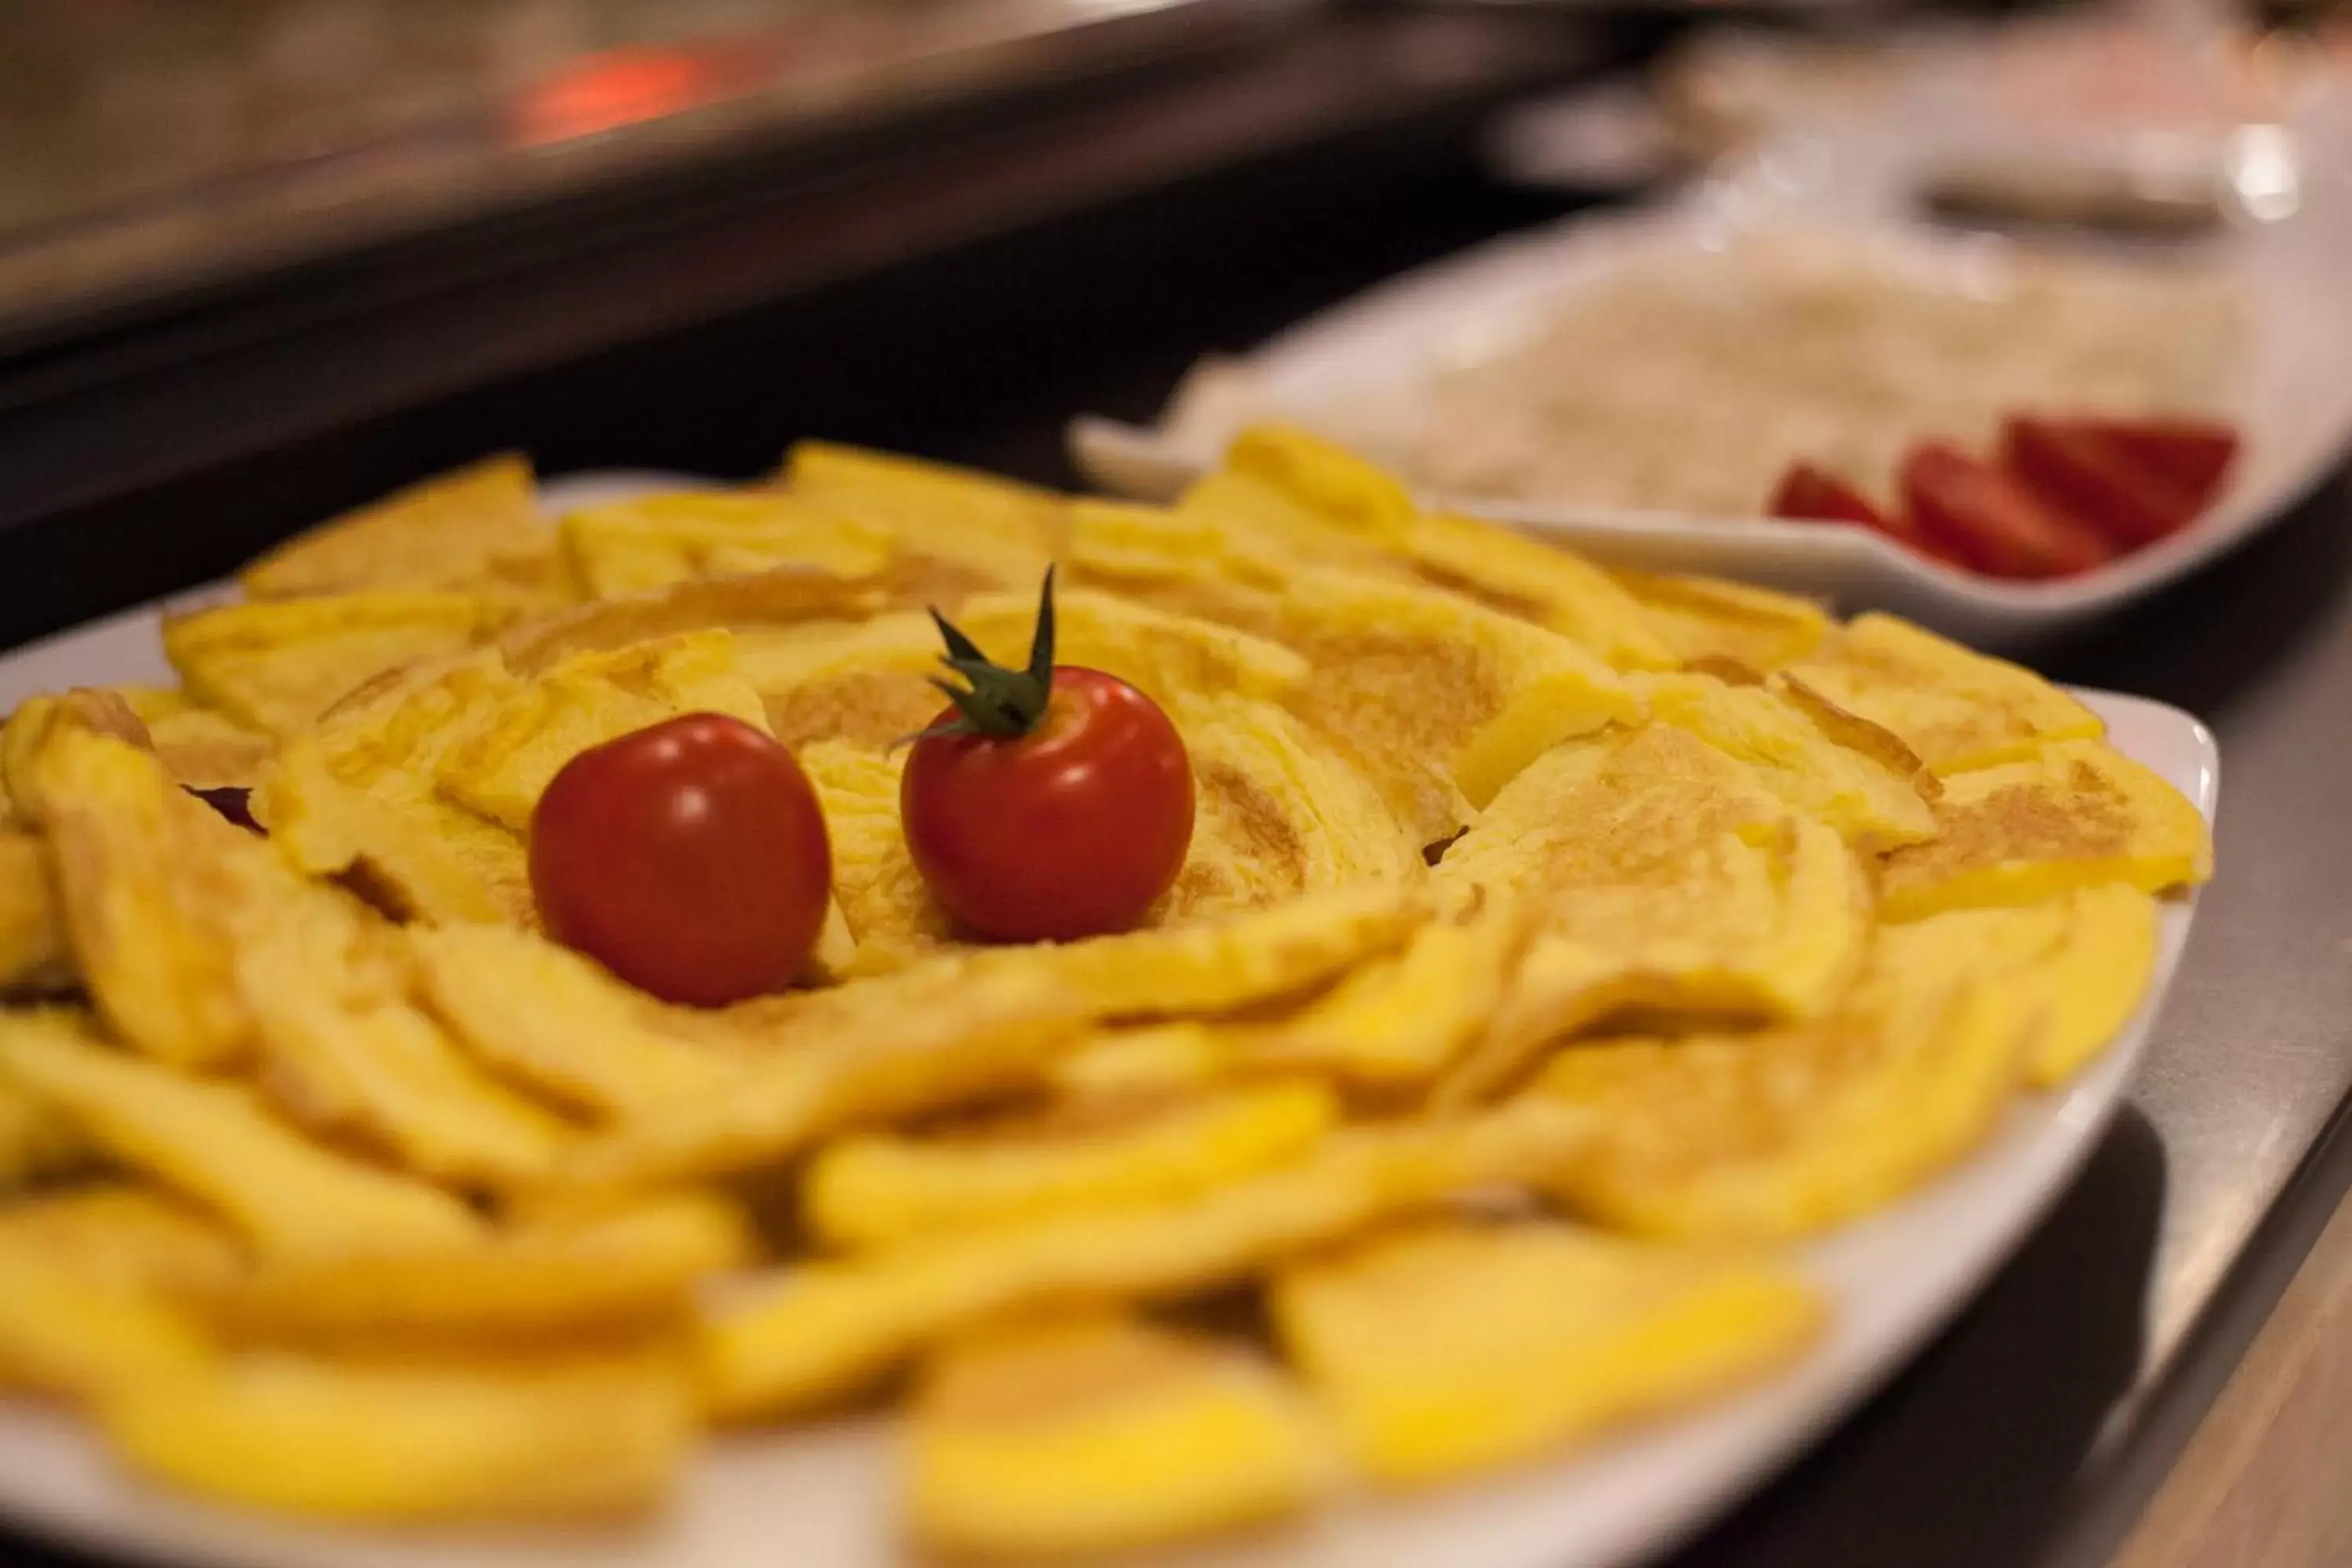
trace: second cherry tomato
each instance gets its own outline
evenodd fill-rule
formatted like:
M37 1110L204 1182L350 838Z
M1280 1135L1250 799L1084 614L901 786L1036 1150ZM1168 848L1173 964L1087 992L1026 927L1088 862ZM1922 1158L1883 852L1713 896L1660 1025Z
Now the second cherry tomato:
M1138 688L1097 669L1053 664L1052 574L1048 573L1029 666L1024 669L998 668L943 618L950 668L971 682L968 690L940 682L954 702L916 742L901 779L901 822L913 859L935 901L959 924L978 934L1003 941L1066 940L1131 929L1173 883L1183 864L1193 830L1195 801L1188 754L1168 714Z
M588 750L561 769L534 809L529 848L530 875L542 921L551 937L594 958L625 981L671 1002L713 1007L782 988L803 968L822 928L830 897L831 857L825 825L814 789L788 751L752 726L723 714L682 715Z

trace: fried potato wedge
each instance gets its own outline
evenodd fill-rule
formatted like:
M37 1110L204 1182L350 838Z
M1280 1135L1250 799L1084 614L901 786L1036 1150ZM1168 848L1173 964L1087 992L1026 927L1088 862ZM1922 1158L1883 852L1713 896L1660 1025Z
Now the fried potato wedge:
M2194 806L2155 773L2095 741L2052 742L2026 761L1984 767L1947 779L1936 808L1939 837L1889 854L1881 868L1882 910L1888 921L1912 920L1952 909L2033 902L2074 889L2118 880L2152 894L2204 881L2212 871L2210 831Z
M65 1010L0 1013L0 1068L73 1121L82 1134L113 1158L224 1215L257 1250L265 1254L341 1251L363 1238L429 1246L457 1243L479 1234L483 1225L462 1202L437 1189L384 1172L311 1142L265 1110L252 1090L235 1083L201 1079L125 1055L99 1040L86 1017Z
M511 602L483 595L415 590L387 590L320 598L232 604L167 617L163 626L164 650L192 694L241 723L278 737L305 730L337 702L388 671L480 643L514 616Z
M1284 1345L1329 1413L1356 1466L1386 1486L1421 1485L1523 1461L1581 1441L1612 1425L1678 1408L1751 1382L1788 1363L1816 1337L1826 1314L1816 1292L1787 1268L1759 1259L1630 1242L1559 1223L1438 1224L1372 1240L1286 1268L1273 1289L1274 1311Z
M583 956L530 933L503 927L413 928L407 935L424 996L469 1052L498 1073L552 1100L605 1121L640 1113L662 1102L720 1096L734 1076L734 1063L669 1017L657 1003L621 983Z
M1714 578L1619 571L1613 576L1643 609L1652 628L1685 667L1729 664L1762 675L1811 657L1830 637L1833 623L1824 610L1811 599Z
M357 1363L273 1352L236 1357L206 1374L127 1386L100 1403L100 1422L117 1449L134 1468L169 1485L234 1504L340 1520L403 1522L478 1518L604 1516L639 1511L657 1503L688 1456L694 1429L690 1397L671 1357L643 1352L542 1361Z
M1832 703L1895 734L1936 773L1945 775L2026 759L2048 743L2100 738L2105 727L2091 710L2022 667L1974 652L1890 616L1866 613L1842 627L1819 654L1793 667L1790 673Z
M805 1410L863 1387L927 1344L982 1321L1058 1306L1196 1294L1246 1276L1263 1266L1441 1204L1451 1194L1496 1183L1522 1183L1567 1166L1591 1131L1586 1120L1559 1105L1533 1099L1471 1117L1355 1131L1326 1140L1304 1159L1179 1202L1056 1218L883 1250L856 1260L807 1265L712 1310L698 1339L704 1397L717 1414L737 1418Z
M1280 1373L1244 1349L1107 1314L977 1335L947 1347L929 1365L914 1402L908 1458L910 1518L916 1536L936 1548L1018 1560L1151 1545L1290 1514L1326 1489L1338 1474L1330 1443L1307 1405Z
M1843 726L1826 703L1794 695L1801 689L1774 685L1735 686L1706 674L1677 673L1634 679L1654 721L1685 730L1749 766L1765 787L1786 803L1823 821L1853 843L1867 848L1890 848L1931 838L1939 831L1920 780L1935 790L1933 776L1890 735L1879 732L1873 746L1865 721L1846 716Z
M279 1106L303 1125L368 1146L392 1162L434 1180L464 1186L501 1186L520 1183L549 1170L574 1135L571 1127L545 1107L494 1078L457 1047L437 1021L413 1002L405 952L392 927L337 890L319 889L254 921L236 954L236 976L258 1025L266 1089Z
M2033 1039L2034 1015L1997 984L1910 973L1898 957L1880 952L1846 1003L1824 1019L1751 1032L1570 1045L1551 1060L1534 1090L1595 1112L1601 1131L1549 1189L1574 1210L1614 1228L1659 1238L1763 1240L1813 1232L1895 1200L1965 1155L1984 1139L2021 1077Z
M1875 963L1926 985L1943 973L1966 973L2003 987L2038 1020L2027 1075L2037 1088L2055 1087L2105 1050L2137 1010L2152 978L2157 954L2158 909L2152 897L2121 882L2078 889L2033 904L1959 910L1879 930Z
M39 837L15 829L0 827L0 996L37 994L68 987L74 980L74 970L60 910L52 890L46 847Z
M818 1239L840 1247L871 1247L947 1236L1053 1215L1178 1200L1296 1158L1336 1127L1340 1114L1334 1096L1320 1085L1298 1082L1251 1088L1061 1127L1027 1123L931 1138L872 1133L845 1140L820 1152L803 1181L803 1214Z
M891 535L844 510L772 489L738 492L688 492L641 497L569 513L559 525L564 556L578 585L589 597L603 598L654 591L693 579L746 575L786 565L799 565L849 580L879 578L893 556Z
M99 1009L122 1039L163 1062L217 1067L247 1055L256 1035L252 1013L235 974L235 957L242 923L260 902L295 896L299 884L263 844L174 784L153 756L113 737L64 725L52 731L33 765L47 811L51 864L77 968Z
M123 1289L208 1304L219 1299L244 1272L245 1260L238 1244L215 1222L159 1192L118 1182L101 1182L21 1198L0 1210L0 1276L37 1268Z
M749 1264L756 1250L743 1215L713 1194L674 1194L562 1223L543 1222L503 1229L488 1237L439 1247L372 1247L361 1239L344 1252L268 1259L222 1300L220 1314L237 1332L279 1343L374 1345L457 1342L543 1343L566 1337L657 1331L681 1322L702 1279Z
M0 1391L21 1390L75 1400L94 1400L150 1387L167 1386L202 1373L211 1359L212 1350L195 1315L151 1290L42 1262L11 1259L0 1272Z
M282 599L379 590L499 590L524 595L546 594L556 585L555 536L538 512L533 477L526 458L503 454L436 477L312 529L259 558L239 574L239 584L252 600Z
M1867 897L1859 866L1835 831L1785 805L1738 761L1670 724L1576 742L1551 752L1505 788L1479 823L1449 848L1433 876L1441 889L1458 892L1483 886L1533 906L1538 934L1494 1030L1448 1079L1447 1098L1479 1098L1504 1086L1542 1044L1617 1005L1637 1002L1660 1010L1801 1018L1821 1015L1843 991L1860 962L1869 928Z

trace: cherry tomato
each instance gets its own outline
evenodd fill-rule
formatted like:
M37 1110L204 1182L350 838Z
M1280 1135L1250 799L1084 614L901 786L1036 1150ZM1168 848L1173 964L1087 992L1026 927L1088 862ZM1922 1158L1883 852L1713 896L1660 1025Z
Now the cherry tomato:
M815 793L789 752L755 728L726 715L698 712L673 719L583 752L560 770L534 810L529 848L530 881L549 934L599 961L623 980L667 1001L712 1007L780 989L800 973L815 943L826 912L832 878L829 839Z
M1883 511L1851 484L1811 464L1800 461L1790 466L1767 505L1768 515L1775 518L1848 523L1869 528L1919 553L1950 565L1963 566L1967 563L1938 541L1929 537L1905 510Z
M936 731L955 720L956 708L915 744L900 784L902 823L913 858L935 900L955 921L977 933L1003 941L1066 940L1132 929L1172 883L1181 867L1193 832L1195 800L1187 752L1171 721L1147 695L1115 677L1084 667L1053 667L1050 699L1041 721L1027 733L1007 738Z

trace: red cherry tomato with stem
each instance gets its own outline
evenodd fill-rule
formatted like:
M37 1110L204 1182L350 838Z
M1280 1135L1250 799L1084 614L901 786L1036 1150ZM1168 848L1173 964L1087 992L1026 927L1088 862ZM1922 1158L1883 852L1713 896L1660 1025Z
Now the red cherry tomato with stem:
M531 882L542 921L553 938L594 958L620 978L667 1001L716 1007L782 988L801 972L814 946L826 913L832 877L829 838L815 792L789 752L757 729L726 714L697 713L675 718L580 752L557 773L534 810L528 850Z
M934 610L950 653L944 662L971 683L967 689L935 680L951 700L936 723L916 738L901 782L901 821L912 857L934 899L955 921L974 933L1002 941L1066 940L1133 929L1174 882L1191 842L1196 805L1189 759L1178 731L1160 706L1134 686L1097 669L1053 664L1052 572L1047 571L1029 667L1019 670L999 668Z

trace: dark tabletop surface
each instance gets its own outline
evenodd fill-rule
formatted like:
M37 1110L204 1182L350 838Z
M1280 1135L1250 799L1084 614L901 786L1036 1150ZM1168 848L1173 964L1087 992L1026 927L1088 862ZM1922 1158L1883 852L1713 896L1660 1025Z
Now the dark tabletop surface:
M1109 170L1085 203L1033 203L1002 223L972 222L932 256L908 251L710 306L701 317L435 380L310 424L257 405L257 426L283 438L161 455L153 477L0 525L0 582L46 584L34 605L0 595L10 635L20 637L214 574L264 539L420 472L503 445L535 450L546 468L649 465L749 475L802 433L866 440L1067 482L1059 426L1074 410L1146 416L1200 351L1240 347L1400 268L1561 211L1562 199L1503 191L1478 176L1474 135L1484 109L1539 79L1590 68L1628 41L1584 33L1533 64L1533 35L1432 46L1322 39L1246 90L1232 82L1191 100L1195 120L1102 118L1129 137L1124 157L1162 172L1123 191ZM2220 873L2121 1118L2028 1244L1946 1334L1808 1458L1668 1561L1709 1568L1936 1568L2027 1563L2087 1568L2113 1550L2352 1178L2352 1142L2339 1128L2352 1072L2352 481L2338 473L2282 523L2212 570L2038 658L2060 678L2159 698L2203 716L2222 748ZM1014 142L992 174L1000 201L1034 189L1041 169L1092 166ZM1209 156L1216 113L1261 115L1262 156ZM0 1536L0 1562L56 1568L89 1562ZM149 434L174 432L161 384L140 385ZM541 285L594 302L597 274L554 271ZM795 209L781 202L761 219L783 259ZM1167 142L1181 130L1199 156L1172 160Z

